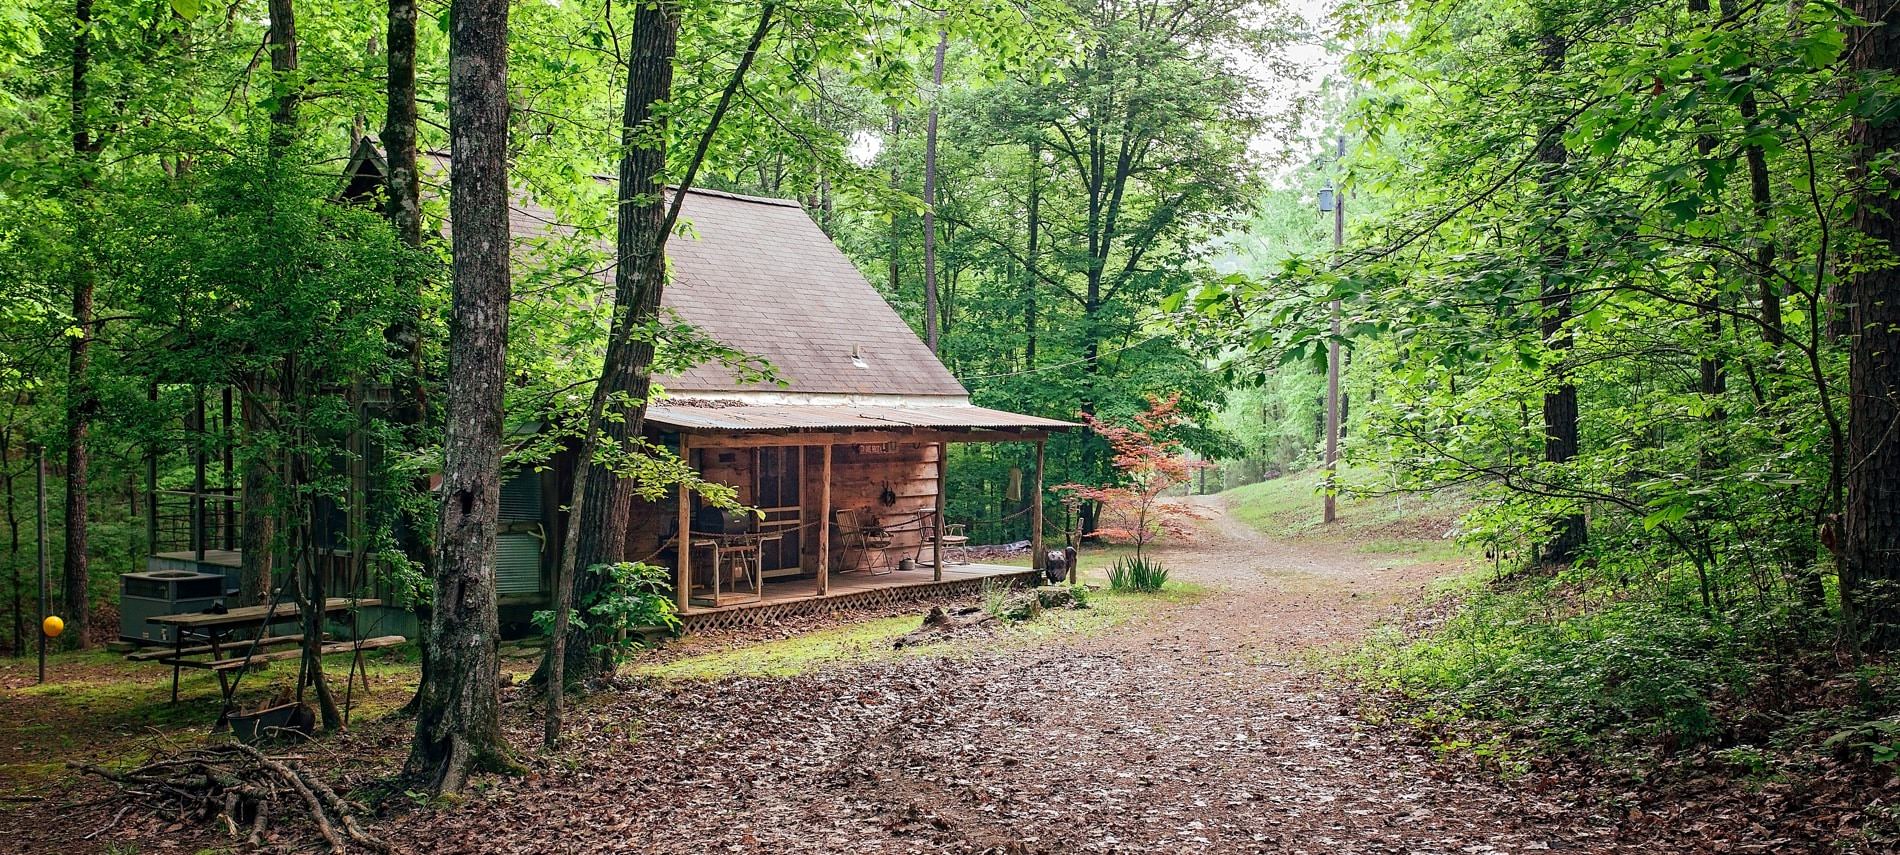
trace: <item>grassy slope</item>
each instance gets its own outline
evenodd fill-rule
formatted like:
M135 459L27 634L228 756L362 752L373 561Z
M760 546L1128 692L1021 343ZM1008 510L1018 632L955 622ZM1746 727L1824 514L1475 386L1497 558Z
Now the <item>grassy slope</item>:
M1251 527L1283 539L1350 543L1362 553L1387 554L1402 562L1429 562L1453 559L1466 554L1450 536L1468 503L1460 495L1339 497L1337 522L1331 527L1323 522L1320 472L1312 470L1229 490L1222 495L1234 517ZM1348 486L1369 482L1373 478L1361 470L1343 470L1340 481Z

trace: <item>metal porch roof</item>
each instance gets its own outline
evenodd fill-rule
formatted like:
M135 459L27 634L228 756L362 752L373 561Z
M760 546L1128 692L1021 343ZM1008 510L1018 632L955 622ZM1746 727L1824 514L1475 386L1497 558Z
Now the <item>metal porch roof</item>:
M1074 423L963 404L947 405L808 404L759 404L697 402L650 405L645 418L649 424L680 431L788 431L946 429L1016 429L1061 430L1079 426Z

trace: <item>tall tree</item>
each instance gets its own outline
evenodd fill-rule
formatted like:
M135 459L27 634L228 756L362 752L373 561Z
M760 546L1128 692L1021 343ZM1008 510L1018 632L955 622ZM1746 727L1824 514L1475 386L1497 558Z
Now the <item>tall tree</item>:
M597 432L604 431L609 442L624 442L638 428L630 424L629 403L643 409L645 371L630 371L638 355L628 351L643 345L645 361L651 359L652 338L642 335L638 344L632 330L656 317L664 286L664 262L652 263L659 252L666 215L667 113L656 108L670 99L680 20L676 9L665 3L642 3L635 12L623 109L616 217L615 313L602 372L589 405L579 459L584 465L597 456ZM575 571L622 559L633 490L606 465L577 466L556 588L554 640L545 664L550 703L543 740L550 745L558 742L561 723L560 699L569 680L588 678L598 671L589 633L572 633L567 614L573 602L594 590L595 580ZM613 408L615 420L600 424L611 396L622 396Z
M600 659L591 655L588 634L567 629L567 607L593 589L594 575L576 570L621 560L631 522L634 483L597 459L596 449L604 445L621 448L643 432L655 341L653 333L665 287L665 247L716 134L776 21L777 4L768 1L761 6L750 36L726 82L668 199L665 191L665 120L659 113L668 96L677 47L678 11L656 3L636 14L634 69L647 72L629 76L622 131L630 142L623 148L617 206L615 318L602 371L584 421L580 460L593 463L577 473L570 505L570 520L557 581L556 632L544 669L550 686L561 686L600 667ZM558 741L560 691L551 691L547 742Z
M66 478L63 592L72 645L82 649L89 647L90 578L88 525L91 464L89 449L91 426L97 403L91 375L91 347L96 332L93 318L95 284L89 236L92 225L91 203L103 141L94 131L90 118L91 102L89 93L95 20L93 0L76 0L74 9L69 122L74 169L76 227L71 292L71 334L67 337L68 369L66 404Z
M453 306L451 312L441 519L428 638L431 655L406 772L437 793L460 793L471 771L507 765L508 752L499 724L498 620L494 577L494 553L498 525L505 353L511 292L508 159L507 0L452 0L450 11L449 99Z
M931 102L926 121L923 179L924 210L923 215L923 277L925 301L924 318L925 342L932 352L940 351L941 313L937 260L936 212L939 199L937 190L938 172L938 131L944 67L948 43L948 30L940 28L938 41L935 48L932 76Z
M1900 441L1895 438L1900 429L1900 203L1892 179L1895 157L1900 155L1900 121L1888 110L1858 117L1850 134L1864 192L1856 209L1854 225L1868 241L1869 258L1846 281L1849 337L1849 423L1845 502L1839 564L1844 601L1850 611L1848 630L1872 650L1900 650ZM1861 30L1852 58L1853 67L1885 84L1900 67L1900 7L1867 0L1856 0L1854 11L1872 25Z
M1544 461L1561 466L1579 454L1578 389L1566 363L1575 341L1570 325L1573 314L1574 290L1570 282L1570 244L1563 225L1562 183L1569 156L1564 141L1565 128L1561 121L1544 130L1536 155L1540 168L1540 188L1551 217L1542 246L1541 333L1556 362L1547 382L1556 384L1542 396ZM1545 76L1553 80L1562 74L1570 46L1560 14L1548 8L1541 13L1538 46ZM1580 511L1561 515L1542 553L1546 561L1565 564L1575 558L1586 537L1586 520Z

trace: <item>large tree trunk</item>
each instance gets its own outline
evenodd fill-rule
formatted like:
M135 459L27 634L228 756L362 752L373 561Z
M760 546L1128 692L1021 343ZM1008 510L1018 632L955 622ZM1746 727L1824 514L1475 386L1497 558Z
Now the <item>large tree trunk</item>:
M661 5L636 13L635 54L630 74L623 132L641 143L625 147L619 186L621 212L617 222L616 316L601 379L586 417L569 523L557 582L556 639L536 676L545 684L565 686L601 667L602 659L589 655L588 633L564 630L568 607L592 590L597 578L576 570L623 559L632 510L632 482L590 462L602 437L620 441L642 435L654 345L646 336L629 335L657 320L665 284L665 245L721 122L775 21L775 3L765 3L749 41L710 116L669 203L661 192L665 165L663 134L648 134L664 117L654 112L669 91L679 23L676 12ZM560 692L551 692L547 738L550 744L558 739ZM649 210L646 205L664 203L663 209Z
M926 344L934 354L940 352L941 341L940 300L936 252L935 210L937 203L937 172L938 130L942 82L947 45L947 30L941 29L935 50L932 83L931 103L926 122L923 182L924 208L923 216L924 280L925 311L924 324Z
M453 283L442 514L428 637L431 659L406 772L437 794L461 792L471 771L507 764L507 751L499 724L498 624L494 584L494 559L499 501L505 349L511 291L508 169L507 0L451 0L449 93Z
M416 62L417 0L388 0L386 29L387 67L386 117L381 135L386 164L386 214L400 239L407 245L420 250L424 239L420 197ZM413 448L433 442L425 436L429 419L423 359L420 290L423 281L403 283L417 299L414 312L406 313L386 330L386 338L402 365L393 383L394 421L403 431L404 442ZM399 545L406 559L426 572L433 566L433 548L423 522L415 515L404 512L400 494L391 495L391 479L384 478L374 501L376 530L388 530L402 521L403 538ZM418 644L425 680L430 656L425 637ZM425 689L420 682L414 697L404 710L413 714ZM427 493L426 480L411 487L419 493Z
M664 287L663 233L667 207L665 188L667 114L655 110L670 97L679 26L677 13L664 4L643 4L635 11L627 86L623 107L623 151L619 167L615 312L597 396L603 392L618 403L610 407L600 400L601 424L590 427L576 466L593 458L595 428L612 444L621 446L642 429L654 345L649 338L629 333L656 320ZM591 465L579 471L561 561L566 603L582 602L599 587L596 574L576 571L623 560L632 507L632 485L605 466ZM596 639L589 630L569 631L557 602L557 645L552 645L538 677L544 682L555 676L562 685L588 681L600 673L607 663L590 652ZM550 734L558 731L558 712L550 717ZM556 672L551 670L557 646L562 660ZM590 402L589 422L595 418L596 405Z
M1889 188L1878 193L1859 200L1854 224L1879 256L1857 270L1846 283L1850 340L1849 398L1850 410L1846 460L1852 461L1845 478L1846 497L1839 568L1843 598L1849 609L1849 631L1870 650L1900 650L1900 442L1895 433L1900 430L1900 269L1893 264L1900 251L1900 203ZM1874 25L1862 31L1852 60L1855 70L1893 72L1900 64L1900 6L1857 0L1854 12ZM1890 119L1879 123L1856 121L1851 136L1858 164L1863 171L1900 148L1900 123Z
M66 482L63 592L71 646L84 649L90 646L89 631L89 434L93 413L97 405L90 378L91 344L94 333L94 274L90 254L90 207L99 143L92 134L88 113L92 34L94 23L92 0L75 0L70 93L70 129L77 174L75 257L71 302L73 335L68 338L68 380L66 403Z
M1566 363L1574 339L1569 324L1573 310L1573 291L1567 280L1570 252L1568 241L1560 228L1552 227L1543 252L1544 280L1540 297L1542 312L1541 335L1559 361L1553 370L1556 387L1543 395L1544 458L1554 464L1565 464L1579 453L1579 418L1577 390ZM1566 564L1576 557L1587 536L1585 517L1580 512L1561 518L1543 550L1543 561ZM1547 206L1558 204L1556 187L1567 164L1567 151L1563 142L1563 127L1551 128L1536 154L1543 171L1540 178ZM1557 22L1549 22L1539 40L1545 72L1553 75L1561 73L1566 59L1568 44L1564 36L1556 32Z

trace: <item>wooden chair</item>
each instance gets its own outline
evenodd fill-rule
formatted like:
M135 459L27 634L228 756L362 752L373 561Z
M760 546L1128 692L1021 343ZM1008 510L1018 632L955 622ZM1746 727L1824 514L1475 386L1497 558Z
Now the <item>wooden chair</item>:
M942 539L945 554L943 558L946 564L972 564L969 548L969 538L966 524L947 524L944 528L944 535Z
M838 528L844 555L848 557L855 551L857 558L847 572L863 571L870 575L884 575L893 571L888 551L894 541L893 537L880 526L866 523L863 515L853 509L839 509L834 512L834 518Z

